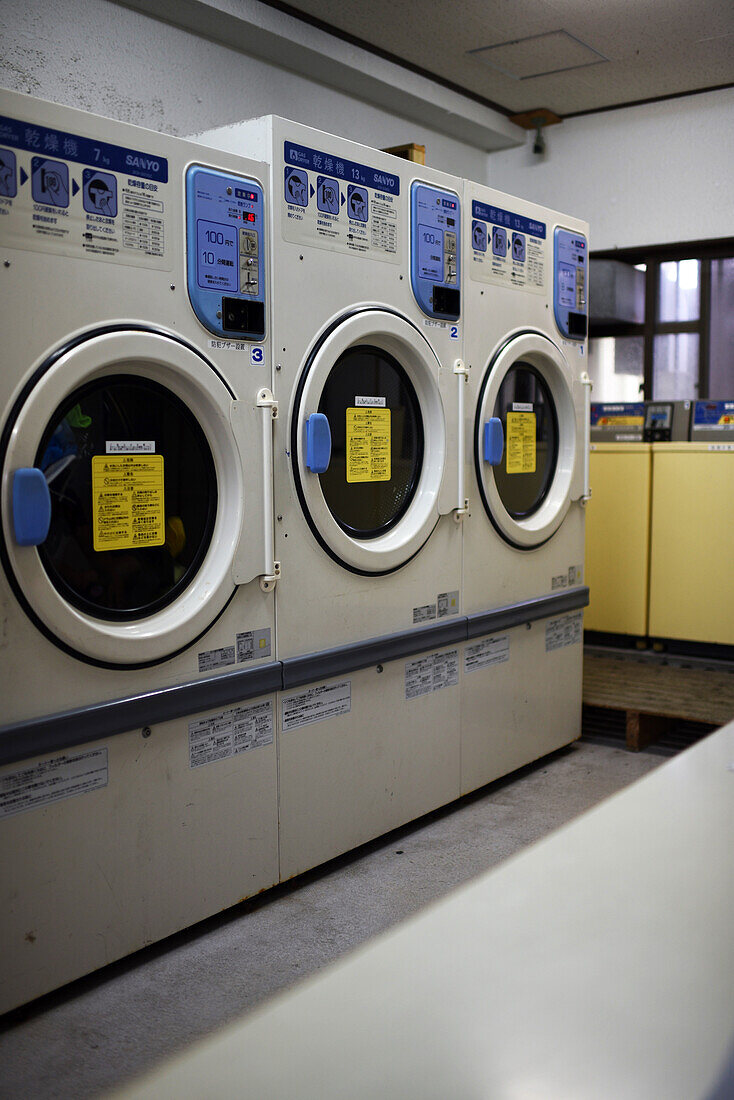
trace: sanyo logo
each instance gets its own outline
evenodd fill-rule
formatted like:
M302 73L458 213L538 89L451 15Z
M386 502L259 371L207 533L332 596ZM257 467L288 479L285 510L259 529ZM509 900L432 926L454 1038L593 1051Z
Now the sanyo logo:
M395 178L388 175L378 173L374 173L374 178L375 182L384 187L390 187L394 186Z
M126 156L126 167L149 172L160 172L160 164L157 160L140 155L129 153Z

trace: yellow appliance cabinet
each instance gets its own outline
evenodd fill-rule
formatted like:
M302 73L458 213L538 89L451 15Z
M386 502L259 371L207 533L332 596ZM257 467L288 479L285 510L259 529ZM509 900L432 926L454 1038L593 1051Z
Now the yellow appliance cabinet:
M651 541L649 633L652 638L667 638L734 646L734 445L713 443L653 444L653 493Z
M625 443L591 443L590 464L591 499L587 506L586 535L586 567L585 580L590 589L590 604L585 614L585 630L645 637L648 632L648 599L651 475L651 444Z

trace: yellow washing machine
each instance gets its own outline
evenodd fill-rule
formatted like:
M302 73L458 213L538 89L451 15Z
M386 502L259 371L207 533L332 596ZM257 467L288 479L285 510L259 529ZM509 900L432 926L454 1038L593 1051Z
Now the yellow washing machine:
M690 443L653 444L653 469L649 631L650 637L729 646L734 645L734 524L731 517L734 498L734 401L697 401L691 416Z
M647 634L651 470L651 447L643 441L646 411L644 402L632 403L593 403L591 409L590 481L591 495L586 512L585 580L590 590L590 602L585 614L586 632L640 636Z
M590 480L592 495L587 507L587 521L585 578L590 591L590 602L585 615L585 627L588 631L645 637L648 631L648 592L651 472L651 444L637 443L591 443Z

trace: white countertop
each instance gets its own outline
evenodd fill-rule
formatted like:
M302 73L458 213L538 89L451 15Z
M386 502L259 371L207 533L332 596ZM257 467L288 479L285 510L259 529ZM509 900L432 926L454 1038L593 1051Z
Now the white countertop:
M734 722L560 830L237 1023L221 1031L118 1094L127 1098L251 1097L255 1100L357 1100L362 1098L440 1100L626 1100L699 1100L710 1095L734 1051Z

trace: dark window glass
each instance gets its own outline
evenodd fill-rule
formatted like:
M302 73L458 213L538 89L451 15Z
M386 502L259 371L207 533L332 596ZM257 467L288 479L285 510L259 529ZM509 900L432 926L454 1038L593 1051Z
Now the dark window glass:
M336 362L323 389L318 411L328 418L332 439L332 454L328 470L319 476L326 503L338 524L349 534L363 539L377 537L398 522L409 506L419 479L423 455L423 425L417 396L407 373L394 357L377 347L362 345L348 350ZM356 438L353 426L348 428L348 411L357 408L356 397L385 398L384 408L389 410L390 461L389 480L348 480L359 464L368 478L379 474L379 466L372 457L371 443L362 436ZM378 417L376 433L385 442L385 420ZM352 453L347 463L348 432L351 437ZM360 450L360 459L355 458L355 448Z
M38 553L57 591L74 606L96 617L109 620L130 620L150 615L172 601L191 582L209 546L218 502L213 458L202 429L182 401L159 384L137 376L121 375L97 380L76 391L57 409L42 439L35 462L45 473L53 504L50 533ZM109 442L152 441L156 455L163 456L164 500L164 544L95 551L92 457L106 455ZM151 509L142 496L131 506L141 514L160 516L160 509ZM97 517L103 506L97 503Z
M500 465L494 467L495 481L502 503L511 517L518 520L530 516L539 508L546 496L555 473L558 449L558 429L556 412L548 386L538 371L529 364L518 362L508 370L499 390L493 415L502 419L505 438L505 447ZM507 413L512 411L515 404L532 407L535 420L535 454L534 469L527 472L507 472L507 452L508 438Z

